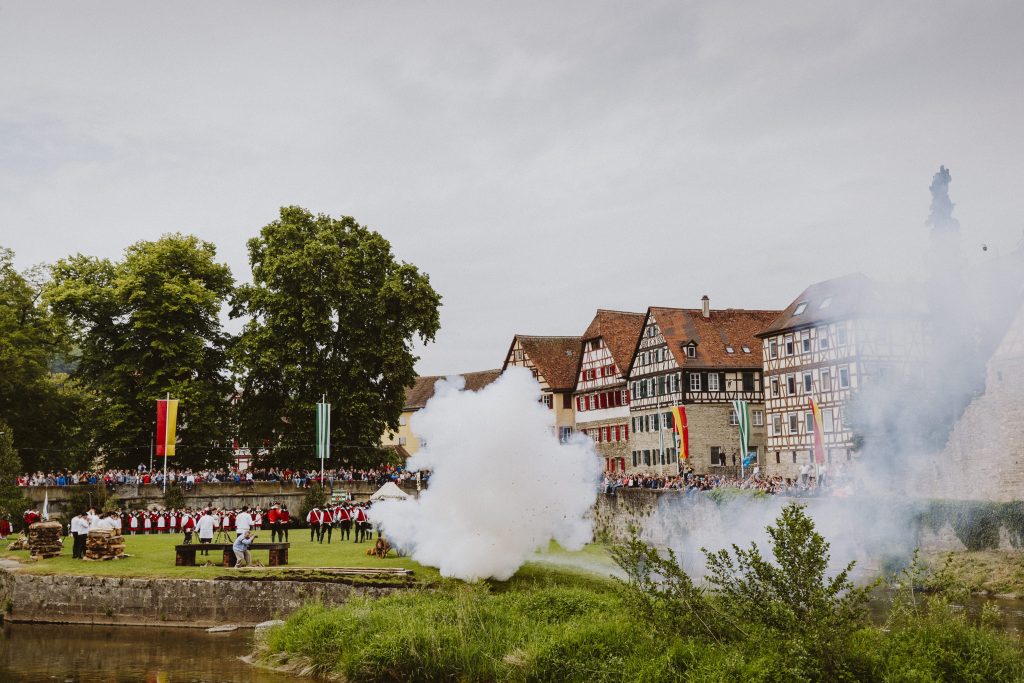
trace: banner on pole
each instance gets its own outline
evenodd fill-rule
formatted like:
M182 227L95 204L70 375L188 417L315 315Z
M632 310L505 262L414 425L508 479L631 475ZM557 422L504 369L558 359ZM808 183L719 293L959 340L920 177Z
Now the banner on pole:
M747 401L741 400L735 400L731 402L736 416L740 441L740 451L743 467L749 465L749 445L750 427Z
M689 448L688 427L686 414L684 406L680 405L672 408L671 411L673 416L674 426L679 438L679 455L682 460L688 460L689 456Z
M324 459L329 459L330 455L330 404L325 402L317 403L316 414L316 452L317 458Z
M823 437L823 427L822 416L820 408L813 398L809 398L810 405L812 413L812 419L814 431L813 435L814 451L814 459L816 464L823 464L825 461L825 457Z
M176 419L178 404L178 399L157 400L156 452L156 456L174 456L176 439Z

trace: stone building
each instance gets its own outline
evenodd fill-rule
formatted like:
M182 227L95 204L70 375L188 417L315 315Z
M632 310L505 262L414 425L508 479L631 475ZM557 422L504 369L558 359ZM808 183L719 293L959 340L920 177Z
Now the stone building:
M596 452L603 458L606 472L625 472L630 457L629 440L629 393L625 378L625 374L643 327L645 315L641 313L602 310L597 311L595 317L583 335L582 359L577 376L574 397L577 430L587 435L593 440Z
M1021 308L1005 336L988 363L984 393L973 400L954 427L947 445L935 469L936 480L933 487L939 495L961 498L993 500L1020 500L1024 495L1024 308Z
M399 419L399 427L397 432L388 432L382 438L381 444L386 447L394 448L401 454L407 456L414 455L424 444L410 428L410 420L415 413L423 408L433 395L437 381L445 378L445 376L422 376L416 378L412 386L406 389L403 410ZM460 376L465 379L465 390L478 391L497 379L502 371L494 369L464 373Z
M641 334L633 354L627 376L630 389L630 470L673 475L679 471L679 440L673 428L672 406L684 406L688 423L689 463L697 473L730 473L739 471L742 458L737 416L731 403L735 400L747 401L751 430L748 447L761 462L764 452L764 418L761 346L757 334L779 316L780 311L731 309L711 310L709 298L704 296L701 309L652 307L648 309Z
M553 428L562 442L567 441L574 431L575 419L573 396L581 356L582 338L574 336L533 336L516 334L503 362L502 371L514 366L528 368L541 385L541 400L551 411Z

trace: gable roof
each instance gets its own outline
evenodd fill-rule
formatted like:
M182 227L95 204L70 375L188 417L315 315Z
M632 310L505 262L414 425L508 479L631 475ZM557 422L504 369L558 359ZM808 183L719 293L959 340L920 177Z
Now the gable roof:
M682 368L717 368L754 369L763 367L761 340L756 335L781 313L777 310L759 310L737 309L711 310L705 319L702 309L691 309L652 307L648 309L648 317L653 316L678 366ZM686 357L685 347L692 342L696 344L696 358ZM733 353L728 352L727 347L733 348ZM749 352L744 352L743 347L749 348Z
M518 341L540 375L547 383L551 390L556 391L572 390L575 386L577 373L581 357L582 338L577 336L533 336L516 334L513 339L512 346ZM502 369L504 370L509 364L509 352Z
M453 375L439 375L435 376L418 376L412 385L406 389L403 411L409 411L418 410L424 407L426 403L434 394L435 386L437 381ZM465 389L475 391L480 389L495 381L500 374L502 370L494 369L464 373L460 374L465 380Z
M615 311L599 309L594 318L583 335L583 341L588 341L601 337L608 348L615 364L620 370L628 367L644 326L645 313Z
M759 336L764 337L784 331L811 326L829 321L845 319L863 314L877 307L879 298L876 286L868 277L860 273L848 275L816 283L809 286L773 321L760 332ZM801 303L806 303L806 309L799 314L795 313ZM830 300L826 308L820 307L825 300Z

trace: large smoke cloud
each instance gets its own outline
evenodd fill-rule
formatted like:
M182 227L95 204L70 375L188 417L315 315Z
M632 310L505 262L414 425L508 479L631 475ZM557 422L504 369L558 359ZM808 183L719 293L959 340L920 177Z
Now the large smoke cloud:
M591 507L595 501L601 466L590 441L581 437L563 446L551 430L551 410L539 403L540 387L526 369L511 368L492 384L477 392L465 391L462 377L439 381L432 399L413 418L410 427L426 444L408 463L410 469L431 469L430 485L417 500L383 502L371 508L370 519L379 524L392 544L410 554L417 562L439 568L442 575L472 581L488 578L507 580L535 551L545 548L552 538L567 549L580 549L592 539Z

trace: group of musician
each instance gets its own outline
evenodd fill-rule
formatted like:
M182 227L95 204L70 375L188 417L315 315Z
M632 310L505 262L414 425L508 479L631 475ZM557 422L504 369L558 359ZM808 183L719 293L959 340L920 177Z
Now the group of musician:
M221 509L215 508L154 509L125 511L121 513L122 529L131 535L150 534L185 534L187 544L197 531L200 520L206 515L212 518L212 530L233 536L244 531L243 527L259 530L269 526L274 534L281 533L285 539L290 519L287 506L275 505L267 512L260 508ZM205 521L203 525L204 533L211 526L210 521Z
M343 541L352 538L352 531L356 532L353 542L359 543L372 537L373 526L368 517L367 512L371 504L370 502L358 503L347 502L339 504L322 507L314 507L307 515L306 521L309 525L311 542L323 543L325 537L330 545L334 529L338 529L339 539Z

